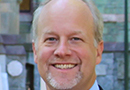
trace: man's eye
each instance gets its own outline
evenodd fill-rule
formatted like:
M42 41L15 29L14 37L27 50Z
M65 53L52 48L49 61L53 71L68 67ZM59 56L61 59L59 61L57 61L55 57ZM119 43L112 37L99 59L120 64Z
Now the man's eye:
M47 38L46 41L55 41L58 40L52 37L51 38Z
M72 38L72 40L77 40L75 41L81 40L81 39L77 37L73 37L75 38Z

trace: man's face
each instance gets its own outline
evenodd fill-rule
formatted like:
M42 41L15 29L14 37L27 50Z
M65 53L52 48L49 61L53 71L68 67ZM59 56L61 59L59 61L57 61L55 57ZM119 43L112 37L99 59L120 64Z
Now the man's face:
M64 89L81 90L82 87L82 90L86 89L87 90L91 87L94 82L96 77L95 70L95 66L100 62L101 58L101 54L102 50L100 50L103 44L99 44L98 48L94 46L94 37L93 30L94 28L93 23L93 19L90 11L86 6L86 10L84 12L80 12L82 9L81 10L73 9L74 12L69 12L68 14L68 10L64 11L58 9L58 11L53 11L51 10L46 13L46 15L44 14L45 12L41 14L39 18L38 29L38 35L39 37L37 46L37 50L36 51L34 44L33 46L35 61L38 65L38 69L41 76L44 80L49 88L51 88L50 90L54 89L52 88L60 89L64 90Z

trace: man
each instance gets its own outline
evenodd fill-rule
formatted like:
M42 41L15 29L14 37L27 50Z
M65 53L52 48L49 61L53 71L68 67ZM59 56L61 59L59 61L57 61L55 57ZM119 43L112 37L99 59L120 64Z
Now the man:
M102 19L100 16L100 14L97 9L93 4L91 1L73 0L51 0L44 5L40 6L36 11L34 15L33 28L34 40L33 44L34 58L36 64L38 65L38 69L40 74L42 78L45 82L47 87L47 90L101 90L97 83L96 79L95 66L100 63L102 55L103 47L102 32L103 28L103 24Z

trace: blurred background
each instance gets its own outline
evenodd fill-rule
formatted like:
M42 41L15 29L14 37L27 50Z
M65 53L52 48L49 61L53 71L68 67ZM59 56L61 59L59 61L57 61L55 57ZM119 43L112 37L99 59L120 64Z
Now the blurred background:
M40 76L39 76L36 64L34 62L32 48L31 41L32 43L31 34L31 27L33 15L34 10L38 7L41 2L45 2L45 0L0 0L0 90L41 90L42 87L41 82ZM129 19L130 13L130 0L126 0L126 4L125 5L125 0L93 0L99 10L102 14L104 22L104 33L103 31L104 36L103 38L105 47L104 50L102 57L102 62L96 67L97 79L99 83L103 88L105 90L130 90L130 71L129 73L130 65L129 67L130 61L129 57L130 47L129 49L130 41L130 17ZM127 7L124 6L126 5ZM127 14L124 13L126 12Z

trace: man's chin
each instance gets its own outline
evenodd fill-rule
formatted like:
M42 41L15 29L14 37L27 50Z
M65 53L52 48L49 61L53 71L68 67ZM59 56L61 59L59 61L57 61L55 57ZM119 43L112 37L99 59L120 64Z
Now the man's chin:
M64 77L60 77L56 76L58 77L53 77L51 73L48 73L47 78L47 80L52 87L56 89L62 89L62 90L66 89L70 89L74 87L79 83L82 78L82 75L79 71L76 75L71 78L70 77L62 78Z

